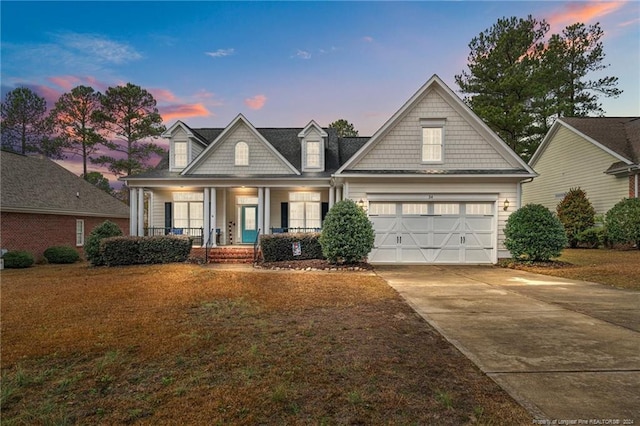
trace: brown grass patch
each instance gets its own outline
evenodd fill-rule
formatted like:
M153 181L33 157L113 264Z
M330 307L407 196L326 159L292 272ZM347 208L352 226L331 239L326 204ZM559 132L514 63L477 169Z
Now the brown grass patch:
M640 281L638 274L640 263L640 250L584 249L565 249L560 257L554 262L533 265L521 264L516 268L542 274L599 283L621 288L636 290L640 290Z
M313 273L217 271L187 264L114 268L93 268L83 265L51 266L2 271L2 424L122 424L453 424L530 424L531 418L525 411L417 315L379 277L363 273Z

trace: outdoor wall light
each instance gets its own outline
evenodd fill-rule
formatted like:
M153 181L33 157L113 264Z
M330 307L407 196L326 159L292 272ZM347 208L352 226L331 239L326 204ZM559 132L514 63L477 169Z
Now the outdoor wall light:
M508 210L510 203L508 199L505 199L504 203L503 204L503 210L506 211Z
M366 212L366 204L365 200L361 199L357 202L358 207L359 207Z

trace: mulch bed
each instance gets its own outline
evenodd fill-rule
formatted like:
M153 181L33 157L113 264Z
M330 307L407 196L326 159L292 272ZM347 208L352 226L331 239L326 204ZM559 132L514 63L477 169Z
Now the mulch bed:
M332 264L326 260L316 259L309 259L305 260L286 261L272 262L262 262L254 266L259 269L282 270L293 270L316 271L368 271L373 270L373 266L367 263L362 262L351 264Z

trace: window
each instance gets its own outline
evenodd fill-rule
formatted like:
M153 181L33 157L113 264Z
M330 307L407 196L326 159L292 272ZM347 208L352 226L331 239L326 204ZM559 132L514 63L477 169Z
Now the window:
M455 203L435 203L434 206L434 214L439 215L459 215L459 204Z
M368 212L370 216L396 216L396 203L392 203L370 202Z
M489 203L466 203L466 215L491 216L493 215L493 204Z
M428 215L428 204L424 203L402 203L402 215Z
M443 133L443 127L423 127L422 130L423 141L422 150L422 162L442 162Z
M247 143L243 142L238 142L235 147L235 166L245 166L249 165L249 148Z
M203 200L204 194L201 192L177 192L173 194L174 203L173 220L173 227L178 228L202 228L204 224L204 207Z
M293 192L289 194L289 227L294 231L298 228L302 230L311 229L317 229L321 228L321 198L320 193L310 192Z
M188 159L187 152L187 142L174 142L174 167L179 168L183 168L187 166Z
M320 141L306 141L306 167L311 168L321 168L321 160Z
M76 220L76 246L80 247L84 245L84 220Z

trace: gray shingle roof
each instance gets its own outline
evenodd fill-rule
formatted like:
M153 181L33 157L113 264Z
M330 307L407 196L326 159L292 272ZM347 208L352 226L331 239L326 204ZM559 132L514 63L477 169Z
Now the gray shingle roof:
M328 135L325 153L325 171L321 173L314 172L310 173L306 172L302 173L302 177L312 177L329 176L336 171L359 149L371 138L367 137L339 138L334 128L323 128ZM297 169L301 170L301 144L298 135L304 128L257 128L256 130L288 161ZM180 173L169 172L169 158L167 153L153 170L133 177L138 178L166 178L179 177ZM192 132L208 144L212 143L224 130L223 128L189 128ZM233 177L217 175L211 177Z
M121 217L129 217L129 209L125 204L77 176L51 160L41 157L26 156L10 152L1 151L0 158L1 182L0 210L23 211L66 214L74 214L86 216Z
M640 163L640 117L573 117L569 118L561 118L560 120L603 145L628 160L636 164Z

